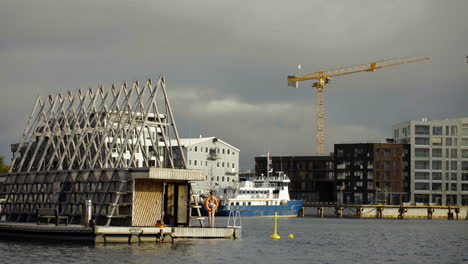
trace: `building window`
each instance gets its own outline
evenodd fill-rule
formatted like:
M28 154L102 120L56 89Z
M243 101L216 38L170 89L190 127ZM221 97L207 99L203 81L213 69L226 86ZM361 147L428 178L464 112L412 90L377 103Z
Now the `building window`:
M390 171L384 171L382 172L383 178L383 179L388 180L390 180L391 175Z
M429 145L429 139L427 138L415 138L415 145ZM468 141L467 139L467 143L468 145Z
M232 168L235 168L235 163L232 163Z
M442 138L438 137L433 137L432 140L432 145L435 146L442 146Z
M222 166L224 169L224 162L222 162Z
M149 160L149 166L151 167L155 167L156 161L154 160Z
M428 180L429 178L429 173L427 172L415 172L415 179L418 180Z
M374 188L373 183L373 181L367 181L367 188L368 190L372 190Z
M191 165L191 160L189 160L189 165Z
M225 149L222 149L222 154L225 154Z
M417 182L416 184L415 182L415 190L429 190L429 184L427 183L421 183Z
M418 135L429 135L429 126L425 125L416 125L415 128L415 134Z
M457 151L459 150L455 149L451 149L451 158L457 158Z
M468 184L462 184L462 191L468 191Z
M462 173L462 181L468 181L468 173Z
M442 149L432 149L432 157L442 157Z
M446 138L446 144L444 145L448 146L452 146L452 138Z
M451 170L457 170L457 161L451 161Z
M462 124L461 129L461 136L468 136L468 124Z
M451 129L451 136L457 136L457 126L452 126Z
M383 169L391 169L392 168L391 163L390 161L383 161Z
M228 148L227 153L228 154L230 154L230 150Z
M209 166L208 165L207 163L209 162L205 161L205 166Z
M217 167L219 167L219 162L217 162Z
M415 157L429 157L429 149L425 148L416 148L415 151Z
M194 166L197 166L197 160L194 160Z
M450 190L453 191L457 191L457 184L455 183L451 183Z
M415 161L415 168L418 169L429 169L429 162L427 161Z
M438 172L433 172L432 175L432 180L442 180L442 173Z
M224 176L222 176L222 180L224 183Z
M219 176L217 176L217 181L219 181Z
M468 170L468 161L462 161L461 164L462 168L460 169L464 170Z
M461 141L461 146L468 146L468 138L462 138Z
M194 151L197 152L197 146L195 146Z
M462 152L462 158L468 158L468 149L463 149L461 150Z
M373 179L373 171L368 171L367 174L367 179L369 180Z
M337 152L337 157L343 157L343 149L338 149Z
M433 133L432 133L433 135L442 136L442 132L443 130L441 126L434 126L433 129Z
M432 169L435 170L442 170L442 161L432 161Z

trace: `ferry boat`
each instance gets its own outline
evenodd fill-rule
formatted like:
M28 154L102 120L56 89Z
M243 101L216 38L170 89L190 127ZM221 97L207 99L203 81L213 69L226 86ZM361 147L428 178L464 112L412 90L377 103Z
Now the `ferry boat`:
M264 175L241 181L239 188L234 191L227 191L220 200L220 204L215 215L224 216L229 216L230 212L234 212L239 211L242 216L274 216L275 212L280 216L288 216L293 217L298 216L305 200L290 200L288 188L290 181L289 177L282 172L278 172L276 176Z

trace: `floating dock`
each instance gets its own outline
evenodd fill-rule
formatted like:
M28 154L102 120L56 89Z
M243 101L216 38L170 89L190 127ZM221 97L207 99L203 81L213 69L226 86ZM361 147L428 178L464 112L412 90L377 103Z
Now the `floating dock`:
M199 227L133 227L111 226L104 226L86 227L78 225L58 226L52 224L48 225L39 225L32 223L6 222L0 222L0 233L1 237L17 239L37 239L53 241L78 242L101 243L117 243L172 242L177 239L239 239L241 236L241 227L217 227L213 228Z

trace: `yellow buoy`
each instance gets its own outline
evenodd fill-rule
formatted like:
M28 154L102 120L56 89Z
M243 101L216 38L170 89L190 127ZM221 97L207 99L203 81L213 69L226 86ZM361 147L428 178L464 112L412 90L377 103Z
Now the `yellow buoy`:
M293 234L289 234L288 237L292 239L293 237L294 239L294 235Z
M280 237L277 233L277 221L278 215L277 217L277 212L275 212L274 223L274 234L270 236L270 238L275 239L280 239Z

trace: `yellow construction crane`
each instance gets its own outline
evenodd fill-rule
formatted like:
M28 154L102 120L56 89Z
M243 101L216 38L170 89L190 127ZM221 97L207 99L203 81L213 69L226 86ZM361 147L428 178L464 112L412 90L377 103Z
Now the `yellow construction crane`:
M411 57L405 57L374 62L353 66L318 72L303 76L288 76L288 86L298 88L299 81L316 80L312 87L316 88L316 141L316 155L323 155L324 151L324 96L323 92L325 86L329 84L331 77L339 76L361 72L372 72L379 69L404 64L432 59L428 57L419 57L413 56Z

